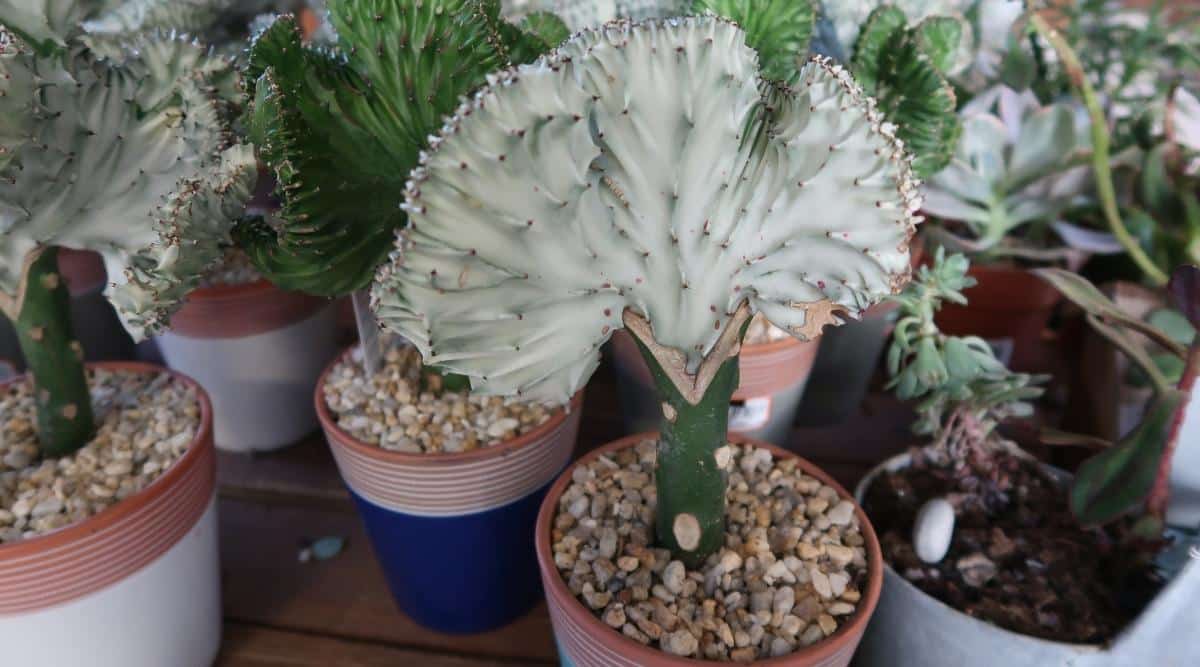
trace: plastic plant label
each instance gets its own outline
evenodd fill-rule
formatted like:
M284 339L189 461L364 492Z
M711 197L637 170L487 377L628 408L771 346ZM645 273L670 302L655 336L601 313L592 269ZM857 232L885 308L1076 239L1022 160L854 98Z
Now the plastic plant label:
M728 428L732 431L752 431L763 427L768 423L771 413L772 400L770 396L731 401L729 412Z

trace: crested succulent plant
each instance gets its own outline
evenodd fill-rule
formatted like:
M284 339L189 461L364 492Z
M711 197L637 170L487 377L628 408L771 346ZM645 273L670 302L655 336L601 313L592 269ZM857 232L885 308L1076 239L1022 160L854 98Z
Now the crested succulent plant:
M963 112L963 133L954 157L947 167L929 179L926 190L925 212L943 219L962 223L969 238L959 238L957 244L976 253L1019 253L1009 237L1025 225L1036 222L1054 222L1061 212L1084 194L1089 184L1089 172L1081 157L1088 147L1086 135L1077 128L1075 110L1065 102L1042 106L1030 93L1020 95L1005 90L1002 95L977 97Z
M253 220L239 227L234 235L257 267L279 287L332 297L368 286L376 268L387 256L393 232L405 219L398 197L430 134L434 134L462 95L484 82L485 73L535 58L567 35L559 20L544 14L528 15L519 27L499 16L499 0L427 0L415 4L388 0L329 0L329 18L340 40L335 51L303 45L294 17L281 15L253 39L245 76L255 92L247 115L248 134L275 175L282 206L276 224Z
M255 164L250 148L231 145L225 109L215 94L213 81L227 74L228 64L212 58L202 46L179 38L139 38L117 57L101 57L84 45L77 22L83 15L78 4L57 0L44 0L18 9L0 2L0 306L14 325L37 387L39 439L44 452L56 456L85 444L93 425L79 346L72 338L64 284L56 269L57 247L98 251L104 257L110 283L105 292L132 335L141 336L166 323L173 308L220 255L219 249L254 182Z
M731 395L738 383L737 357L746 324L756 312L800 339L813 339L827 325L851 318L904 285L910 273L908 247L921 203L907 156L895 133L846 70L821 58L804 65L793 88L763 84L758 59L741 28L716 16L694 16L641 23L619 22L579 33L536 63L497 73L446 122L408 183L404 207L410 217L372 292L380 322L414 342L428 361L469 377L474 391L565 401L585 384L598 364L600 347L618 328L629 328L654 374L663 409L657 469L659 541L692 563L723 543L724 474L720 465Z
M946 78L959 48L965 24L959 19L943 16L929 16L912 27L903 11L892 5L883 5L871 13L858 34L850 64L851 70L867 92L877 97L881 108L900 128L899 136L915 155L914 170L920 178L935 174L950 162L962 129L957 114L957 101L954 89Z

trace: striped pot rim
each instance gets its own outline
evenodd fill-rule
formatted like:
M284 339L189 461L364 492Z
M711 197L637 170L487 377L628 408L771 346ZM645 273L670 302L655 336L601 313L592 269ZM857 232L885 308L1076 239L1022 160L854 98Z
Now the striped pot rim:
M327 299L280 288L264 279L252 283L233 285L220 285L198 288L187 294L184 305L171 317L170 332L186 337L206 339L246 337L281 329L309 318L331 302Z
M351 346L328 365L318 381L314 394L317 415L345 482L355 493L376 505L393 511L420 516L447 517L477 513L505 505L526 496L547 484L567 465L573 452L582 412L583 391L578 392L566 407L556 410L548 421L521 435L498 444L465 452L422 454L391 451L359 440L340 428L325 400L324 387L332 369L354 350Z
M804 341L789 337L781 340L766 343L742 345L739 357L739 385L732 398L736 400L744 400L772 395L793 387L806 379L816 358L820 340ZM643 385L653 387L652 376L631 334L622 329L612 336L613 351L623 369L630 373Z
M189 532L207 508L215 490L216 460L212 430L212 409L207 395L196 382L177 372L150 364L134 362L101 362L89 364L89 368L150 373L164 373L194 389L201 409L201 421L194 439L184 455L146 488L87 519L47 534L0 546L0 616L33 612L91 594L130 576L163 555ZM2 384L20 380L16 378Z
M587 454L562 473L546 495L538 514L535 540L537 557L556 638L565 654L578 667L681 667L715 663L673 656L634 641L603 623L571 593L555 565L552 549L552 528L559 500L571 481L574 468L585 465L601 456L634 446L642 440L657 438L657 432L646 432L617 440ZM867 551L868 583L855 611L832 635L817 643L784 656L756 661L751 664L772 667L843 667L849 664L879 600L883 584L883 561L881 549L872 525L852 495L826 473L808 461L769 443L731 433L729 441L767 449L778 459L786 458L795 459L803 472L836 489L840 498L855 502L855 509Z

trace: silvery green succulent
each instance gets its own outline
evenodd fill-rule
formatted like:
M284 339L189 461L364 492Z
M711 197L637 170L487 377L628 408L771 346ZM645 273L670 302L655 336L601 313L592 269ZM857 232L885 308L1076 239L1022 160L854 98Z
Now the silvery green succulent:
M215 93L214 82L228 75L228 64L213 58L203 46L179 38L139 36L118 56L102 57L84 46L76 21L81 15L73 4L47 0L32 8L0 6L0 305L17 328L25 355L39 385L39 433L44 450L60 454L82 445L91 429L87 389L65 306L65 288L57 274L54 248L63 247L100 252L109 271L106 292L129 331L139 337L166 323L172 311L210 265L220 258L219 246L229 240L229 230L255 180L255 162L250 147L231 145L226 109Z
M443 116L456 108L462 95L482 83L487 72L535 58L567 35L559 20L540 14L530 15L518 26L499 16L499 0L426 0L416 3L387 0L328 0L329 18L339 39L337 50L304 46L293 16L281 16L254 38L247 64L246 80L255 90L246 119L248 134L275 175L282 206L276 223L249 223L236 230L237 240L260 270L280 287L333 297L366 287L387 255L394 229L406 219L400 207L404 183L431 135L441 126Z
M1034 222L1053 222L1064 209L1084 195L1090 182L1090 172L1079 156L1089 145L1085 130L1079 129L1076 110L1067 103L1040 105L1032 94L999 89L995 93L980 96L962 111L963 133L955 155L947 167L929 179L926 189L925 212L944 220L962 223L969 235L961 244L975 252L996 252L1007 239L1022 227Z
M691 561L719 545L725 481L710 457L724 443L728 402L737 383L736 357L745 324L755 312L801 339L813 339L827 325L851 318L904 285L910 273L908 246L921 202L907 156L895 132L845 70L822 59L805 64L793 88L766 84L745 33L726 20L708 15L638 23L620 22L581 32L531 65L499 72L447 120L407 185L405 208L410 218L372 292L380 322L413 342L428 361L470 377L474 391L565 401L585 384L598 364L600 347L618 328L627 327L642 347L663 399L664 422L658 462L660 541Z

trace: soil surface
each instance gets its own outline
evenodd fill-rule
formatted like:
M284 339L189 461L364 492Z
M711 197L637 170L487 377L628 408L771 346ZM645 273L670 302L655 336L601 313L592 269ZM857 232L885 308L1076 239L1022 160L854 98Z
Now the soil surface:
M1045 477L1033 464L1010 455L1000 455L990 480L955 475L950 470L925 466L882 475L867 491L864 506L879 534L884 556L896 571L926 593L967 614L1023 634L1069 643L1095 643L1109 641L1142 610L1160 586L1134 550L1120 546L1117 536L1123 525L1102 529L1081 529L1069 510L1066 490ZM912 525L919 508L930 499L944 496L956 507L955 531L949 553L938 565L925 564L916 557L911 542Z

